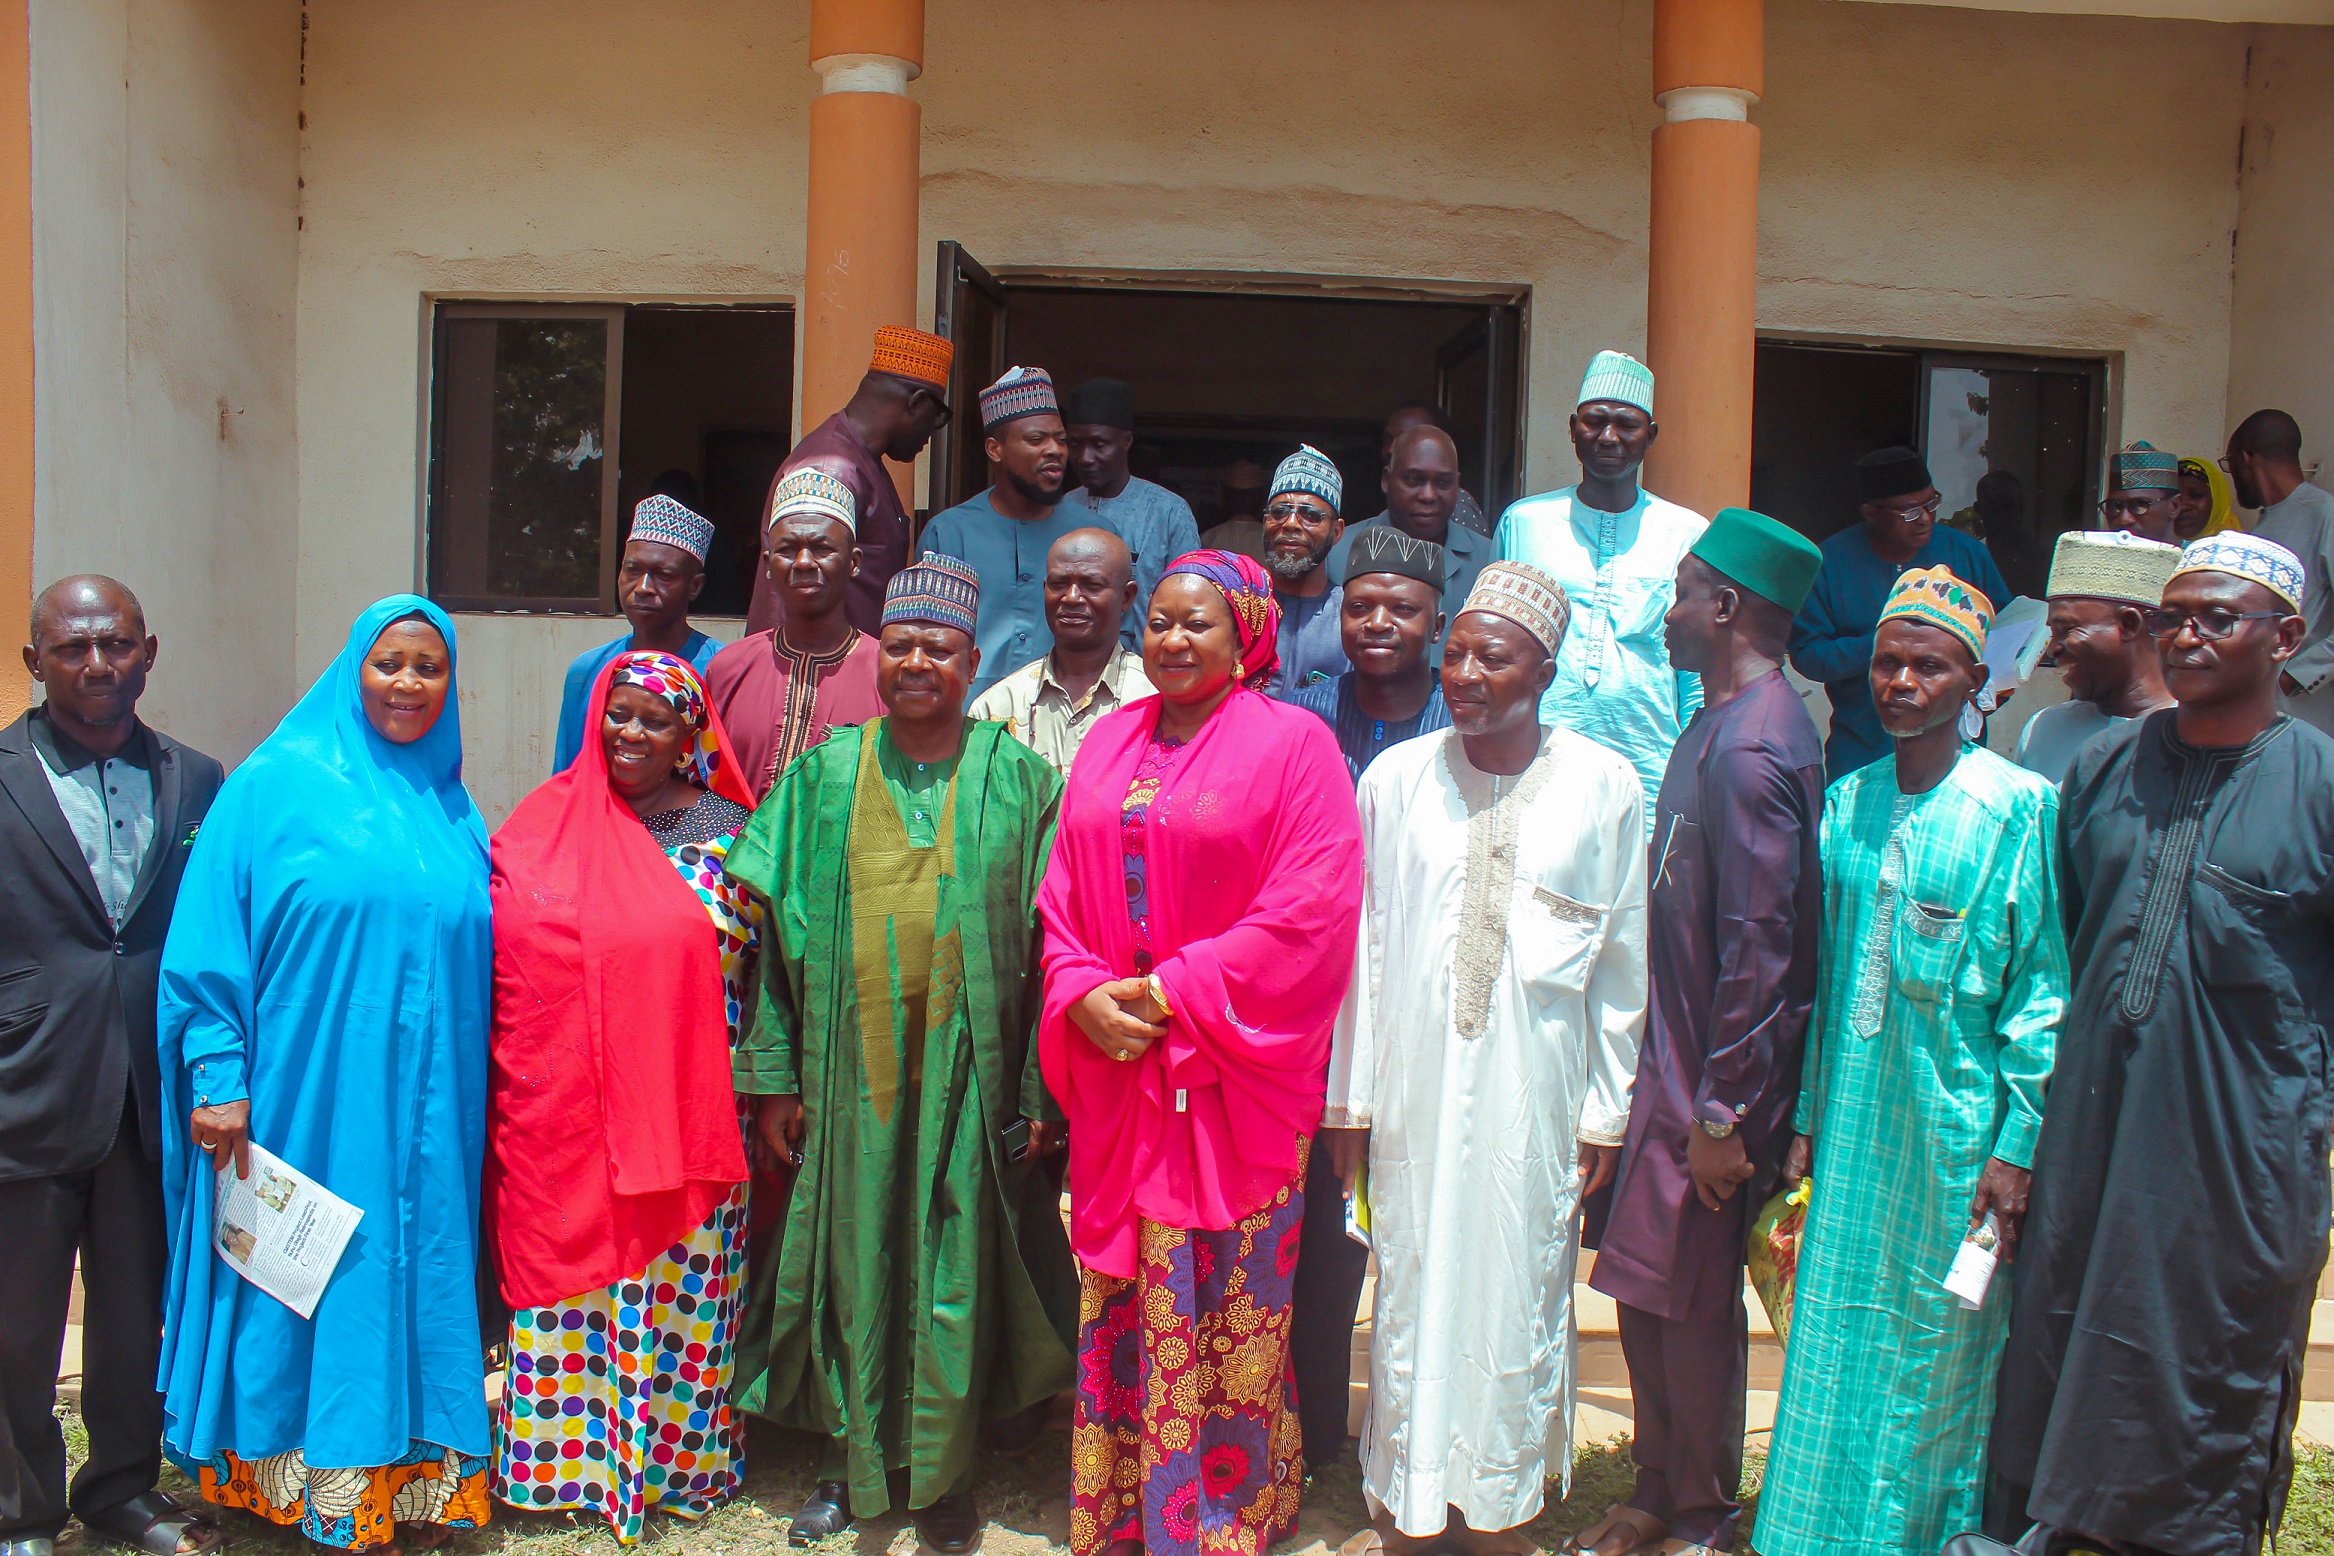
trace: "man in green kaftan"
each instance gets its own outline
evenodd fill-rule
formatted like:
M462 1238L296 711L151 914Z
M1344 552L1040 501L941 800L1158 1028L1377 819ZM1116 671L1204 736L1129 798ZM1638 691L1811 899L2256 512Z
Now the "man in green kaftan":
M887 586L876 676L887 715L811 749L787 768L729 854L728 869L770 903L761 1007L734 1059L737 1091L757 1096L757 1131L769 1151L800 1164L778 1248L754 1270L739 1342L737 1397L746 1409L831 1440L815 1491L792 1523L791 1542L806 1545L904 1501L930 1549L966 1551L981 1527L968 1482L982 1422L1019 1413L1070 1386L1077 1283L1051 1189L1035 1159L1061 1137L1031 1039L1040 1000L1033 901L1051 846L1061 779L997 723L968 722L962 713L975 666L976 574L957 559L928 555Z
M1770 1460L1753 1538L1762 1556L1934 1556L1948 1536L1980 1526L1995 1377L2007 1331L2011 1281L1998 1277L1973 1308L1943 1286L1964 1240L1991 1218L2003 1259L2013 1255L2069 978L2052 856L2059 794L2048 782L1958 738L1957 717L1986 679L1981 657L1992 604L1943 567L1904 573L1880 621L1868 681L1893 752L1831 785L1820 828L1824 886L1821 972L1786 1178L1814 1175Z

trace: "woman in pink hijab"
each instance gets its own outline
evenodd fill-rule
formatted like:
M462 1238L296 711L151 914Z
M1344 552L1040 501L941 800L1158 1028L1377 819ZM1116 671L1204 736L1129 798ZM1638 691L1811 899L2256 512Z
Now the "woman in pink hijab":
M1073 1244L1083 1269L1074 1449L1074 1556L1192 1556L1199 1548L1255 1556L1294 1527L1303 1477L1289 1356L1290 1287L1299 1249L1305 1160L1322 1112L1331 1027L1350 975L1362 881L1358 814L1341 755L1322 720L1262 695L1277 663L1278 616L1268 575L1251 558L1201 550L1171 564L1150 600L1144 667L1157 693L1099 721L1080 748L1063 798L1054 856L1039 895L1046 987L1039 1037L1046 1081L1069 1116Z

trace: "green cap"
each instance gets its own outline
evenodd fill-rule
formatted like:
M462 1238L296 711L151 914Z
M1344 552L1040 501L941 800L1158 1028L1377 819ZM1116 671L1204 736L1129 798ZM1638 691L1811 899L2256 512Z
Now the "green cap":
M1731 507L1719 511L1689 553L1730 580L1796 615L1815 581L1823 556L1816 545L1780 521L1748 509Z

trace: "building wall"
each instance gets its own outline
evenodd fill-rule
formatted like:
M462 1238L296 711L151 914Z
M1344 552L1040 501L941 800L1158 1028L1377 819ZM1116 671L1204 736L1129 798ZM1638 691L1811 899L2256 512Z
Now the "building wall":
M308 0L304 87L297 87L294 0L38 0L44 467L41 572L104 564L148 578L168 648L154 707L236 756L337 649L356 610L419 579L429 301L435 296L793 300L801 287L808 0L402 0ZM1579 370L1596 347L1642 345L1651 0L1349 0L1328 28L1313 9L1209 0L1029 0L1006 20L969 0L931 0L925 77L923 248L953 236L994 267L1300 275L1531 285L1528 482L1548 487L1575 474L1562 424ZM2231 375L2231 236L2249 29L2205 23L1770 0L1760 310L1766 331L2104 354L2118 360L2119 436L2197 447L2219 434ZM465 621L470 772L496 815L540 769L542 699L569 655L613 622ZM2253 94L2256 113L2319 124L2331 91L2304 56ZM2254 178L2245 211L2307 252L2299 173ZM2132 98L2177 57L2186 91ZM2326 376L2296 350L2294 405ZM304 231L286 237L296 172Z
M111 573L140 594L163 645L143 711L157 725L228 760L241 758L295 695L293 542L296 524L293 328L298 271L297 150L299 11L297 0L35 0L31 6L34 178L36 420L35 587L74 571Z
M2334 464L2334 370L2334 204L2328 197L2334 157L2334 28L2262 27L2254 29L2247 81L2241 224L2236 250L2231 365L2225 416L2230 427L2254 410L2272 406L2292 412L2304 428L2304 461Z

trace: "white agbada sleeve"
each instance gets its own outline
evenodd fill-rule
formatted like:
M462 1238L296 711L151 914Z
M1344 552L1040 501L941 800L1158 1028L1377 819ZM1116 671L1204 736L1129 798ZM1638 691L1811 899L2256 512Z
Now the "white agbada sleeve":
M1376 1025L1382 949L1383 910L1380 871L1391 864L1375 831L1381 809L1378 786L1365 774L1357 792L1364 852L1364 886L1353 973L1333 1030L1323 1128L1368 1128L1372 1120L1376 1067Z
M1648 1003L1647 914L1647 852L1643 838L1641 787L1634 774L1623 774L1627 804L1615 806L1618 825L1607 855L1614 865L1608 885L1611 908L1606 936L1585 990L1587 1090L1576 1138L1584 1143L1619 1147L1626 1136L1630 1099Z

